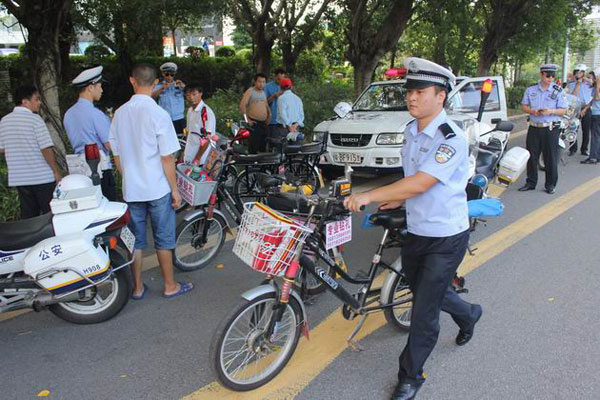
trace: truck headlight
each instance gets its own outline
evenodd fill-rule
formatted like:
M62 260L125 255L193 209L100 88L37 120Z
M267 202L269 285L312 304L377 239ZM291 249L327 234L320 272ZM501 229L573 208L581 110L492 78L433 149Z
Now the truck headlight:
M381 145L397 145L402 144L403 140L403 134L401 133L383 133L379 134L376 140L376 144Z
M323 142L324 139L327 132L318 131L314 131L313 134L313 141L318 142Z

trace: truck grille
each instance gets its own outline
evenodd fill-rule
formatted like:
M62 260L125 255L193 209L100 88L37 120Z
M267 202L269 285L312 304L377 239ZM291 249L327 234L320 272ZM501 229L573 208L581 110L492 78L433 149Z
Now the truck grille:
M331 134L331 139L333 144L338 146L353 147L363 147L368 145L371 139L372 134Z

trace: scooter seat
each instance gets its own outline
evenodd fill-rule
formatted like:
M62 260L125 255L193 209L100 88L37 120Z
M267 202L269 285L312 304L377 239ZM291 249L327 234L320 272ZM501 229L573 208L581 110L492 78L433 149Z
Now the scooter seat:
M323 145L319 142L314 142L310 143L298 145L294 144L295 145L288 145L286 149L286 154L313 154L320 153Z
M0 223L0 250L8 251L26 249L45 239L55 236L54 229L52 223L52 213L48 213L40 216L24 220Z
M282 162L282 157L280 153L257 153L259 154L254 154L242 155L244 154L235 155L234 157L235 163L241 165L264 164L278 164Z
M394 230L402 229L406 228L407 224L406 219L406 210L403 208L396 209L376 212L369 217L369 221L371 224L384 227L385 229Z

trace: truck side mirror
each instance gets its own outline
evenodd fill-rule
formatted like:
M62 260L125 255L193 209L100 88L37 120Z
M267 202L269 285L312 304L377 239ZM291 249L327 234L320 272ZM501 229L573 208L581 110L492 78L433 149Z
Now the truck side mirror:
M495 125L496 124L497 124L502 121L501 118L493 118L492 120L491 118L491 123Z

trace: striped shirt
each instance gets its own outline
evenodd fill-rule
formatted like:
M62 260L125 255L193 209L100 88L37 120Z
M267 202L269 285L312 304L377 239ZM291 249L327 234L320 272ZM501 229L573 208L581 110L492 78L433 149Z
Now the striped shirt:
M4 149L8 170L8 182L11 187L43 184L55 181L54 174L42 154L40 150L54 146L50 134L42 118L25 107L17 106L12 112L3 117L0 123L0 149Z

